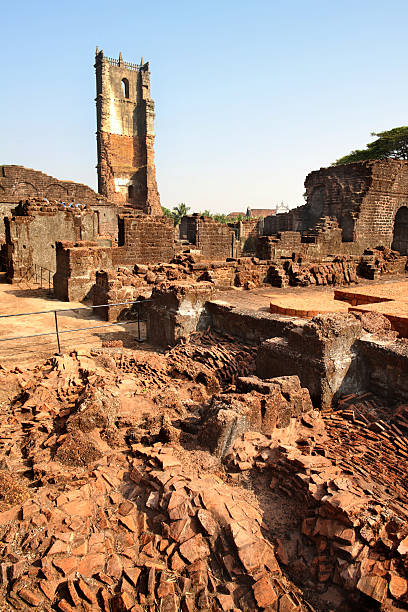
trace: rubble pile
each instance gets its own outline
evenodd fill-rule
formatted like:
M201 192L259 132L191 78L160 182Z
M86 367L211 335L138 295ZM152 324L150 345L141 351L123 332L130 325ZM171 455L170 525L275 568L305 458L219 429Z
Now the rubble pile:
M401 256L399 252L380 245L379 247L365 250L358 267L358 273L361 277L373 280L377 280L383 275L390 275L403 274L407 270L408 260L407 256Z
M237 343L235 339L227 335L221 336L208 330L205 334L199 332L191 334L189 342L176 346L168 352L168 362L173 374L182 373L195 380L202 381L211 375L215 377L221 385L234 382L239 376L246 376L254 372L257 346Z
M117 345L55 357L29 371L0 369L0 599L9 609L71 610L194 612L198 610L292 612L341 609L345 612L406 609L408 605L408 441L408 405L388 406L371 394L346 395L334 406L318 413L296 375L262 380L254 375L256 347L239 343L232 338L208 332L196 334L165 352L131 351Z
M364 330L381 338L386 339L394 339L398 338L398 331L392 330L392 326L390 320L382 314L377 312L360 312L351 310L350 312L354 317L360 321Z
M368 610L379 609L390 610L405 609L408 604L408 483L406 477L408 465L408 405L401 405L390 411L369 393L344 397L335 409L323 413L313 412L304 415L293 426L292 432L276 430L271 437L249 431L236 441L227 459L231 473L253 470L271 475L270 488L284 498L294 499L302 510L298 533L292 533L284 540L277 541L278 559L284 560L290 575L296 575L300 566L305 577L315 581L323 592L331 584L342 587L345 608Z
M193 399L204 401L208 387L198 382L185 383L192 370L186 366L188 351L195 351L193 342L170 352L167 357L155 354L136 360L112 348L91 355L81 352L54 358L31 370L0 371L0 380L3 389L0 434L0 482L2 486L0 513L0 595L13 609L70 610L168 610L252 610L256 609L311 610L297 587L283 575L270 542L263 536L263 519L255 498L248 498L247 491L226 484L222 466L204 451L188 451L181 446L192 437L179 430L177 440L165 436L175 432L178 420L187 416ZM196 339L198 355L213 355L213 363L205 367L221 373L232 353L227 351L228 341L212 349L208 337ZM172 407L170 380L165 367L175 368L177 363L180 379L179 406ZM155 435L155 418L161 425L162 442ZM145 436L136 436L145 426ZM148 384L143 394L141 381ZM250 349L243 351L249 360Z
M314 285L318 286L331 285L339 286L349 284L357 281L357 274L356 265L352 258L347 256L337 257L332 260L321 263L312 264L303 261L302 255L294 254L291 260L287 260L280 263L275 263L270 266L268 273L268 280L272 285L277 287L298 286L309 286Z

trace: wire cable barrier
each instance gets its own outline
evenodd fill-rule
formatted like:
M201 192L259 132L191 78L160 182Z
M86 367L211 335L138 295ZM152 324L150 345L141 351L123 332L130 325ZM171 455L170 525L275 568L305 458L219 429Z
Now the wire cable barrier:
M136 341L141 342L145 341L141 337L141 331L140 322L141 324L140 311L141 305L152 300L141 300L134 302L125 302L108 304L96 305L90 307L86 306L77 308L72 308L32 312L26 313L17 313L0 315L0 319L12 317L25 316L54 313L54 320L55 330L52 331L20 336L0 338L0 342L12 341L30 338L54 335L56 336L58 348L58 353L61 353L60 335L63 334L81 331L86 331L92 329L98 329L120 325L125 325L131 323L137 323L137 336ZM98 308L116 306L129 305L136 308L137 314L137 318L133 320L123 320L101 325L96 325L85 327L70 329L60 329L58 323L58 313L67 312L76 312L82 310L92 310Z

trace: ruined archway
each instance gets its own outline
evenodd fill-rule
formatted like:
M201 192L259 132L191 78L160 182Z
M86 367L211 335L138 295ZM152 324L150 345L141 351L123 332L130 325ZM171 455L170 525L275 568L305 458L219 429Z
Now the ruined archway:
M408 207L403 205L397 212L394 222L393 243L392 241L391 249L399 251L403 255L408 255Z

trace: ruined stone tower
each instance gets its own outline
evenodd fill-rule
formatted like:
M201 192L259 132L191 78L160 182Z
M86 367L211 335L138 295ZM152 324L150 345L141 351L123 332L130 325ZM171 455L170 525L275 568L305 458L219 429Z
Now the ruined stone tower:
M106 57L97 48L95 61L96 77L97 138L98 160L98 191L116 204L130 204L148 214L161 215L160 199L156 181L154 159L154 103L150 96L150 75L148 63L134 64L123 61L121 53L118 60Z

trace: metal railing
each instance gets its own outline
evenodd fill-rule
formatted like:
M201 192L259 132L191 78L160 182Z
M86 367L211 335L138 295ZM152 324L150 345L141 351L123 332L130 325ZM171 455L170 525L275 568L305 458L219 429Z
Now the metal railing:
M45 282L45 286L48 281L48 292L49 294L53 293L52 282L52 278L55 273L56 272L37 264L33 264L34 272L34 281L36 284L40 284L40 288L43 288L43 282ZM38 278L40 279L38 283Z
M52 280L55 273L56 272L38 264L34 263L30 265L23 264L18 260L14 260L12 263L13 267L17 272L15 276L16 284L21 287L25 284L29 287L31 282L40 285L40 289L48 287L48 293L50 296L53 292L53 284ZM3 268L7 271L11 262L7 257L2 257L1 260Z
M0 319L23 316L27 316L43 314L54 314L54 319L55 331L44 332L36 334L4 338L0 337L0 342L14 341L19 340L54 335L56 336L58 350L58 354L61 354L61 345L60 338L61 334L85 331L93 329L98 329L120 325L126 325L130 323L137 323L137 336L136 340L142 343L145 339L141 338L141 323L140 312L141 306L152 300L140 300L138 301L106 304L80 307L76 308L58 309L25 313L17 313L0 315ZM133 320L122 320L107 324L69 329L60 329L58 323L58 313L65 312L77 312L81 310L94 311L92 309L115 306L120 306L123 305L132 305L131 312L136 306L137 319Z

